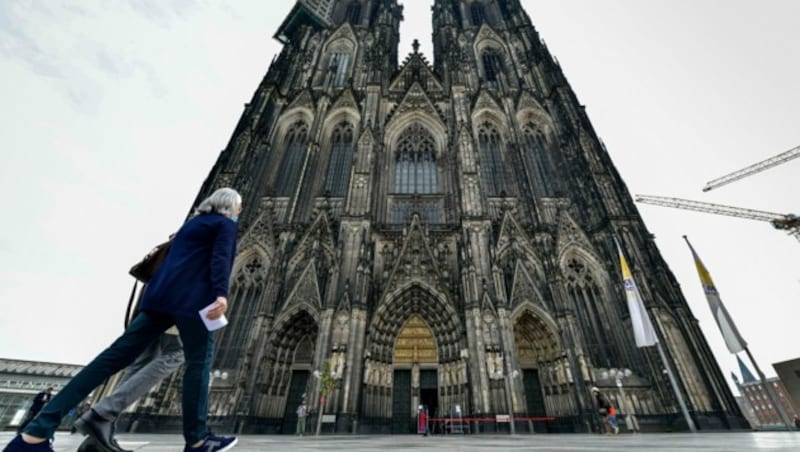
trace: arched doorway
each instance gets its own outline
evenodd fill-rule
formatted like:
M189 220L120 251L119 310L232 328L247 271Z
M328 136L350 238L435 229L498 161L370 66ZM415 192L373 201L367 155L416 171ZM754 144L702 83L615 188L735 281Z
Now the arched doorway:
M438 408L438 357L436 340L428 324L417 314L413 314L405 323L395 342L393 363L394 367L394 381L392 407L393 421L392 433L414 432L413 421L416 414L415 407L422 406L430 413L435 414Z
M524 395L522 406L514 408L523 408L527 416L533 417L574 415L578 412L575 408L569 362L557 336L554 322L544 312L527 307L518 311L514 317L513 329L517 360L521 373L522 391ZM544 422L537 421L532 424L537 432L549 431L550 425Z
M419 283L412 283L398 289L379 306L369 326L365 355L362 426L371 431L386 433L411 433L417 405L423 397L433 408L429 407L429 416L438 416L449 412L457 405L468 413L468 389L466 356L462 351L466 350L465 336L458 314L444 296Z
M297 419L296 410L308 393L310 372L313 364L319 330L316 320L306 310L300 309L280 319L276 324L260 380L264 389L258 400L256 411L258 417L280 419L278 430L284 433L294 433Z

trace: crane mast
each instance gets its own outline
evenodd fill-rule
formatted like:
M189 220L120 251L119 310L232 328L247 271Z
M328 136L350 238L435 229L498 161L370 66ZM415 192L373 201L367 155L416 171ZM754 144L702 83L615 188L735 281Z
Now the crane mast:
M766 221L772 224L776 229L783 230L800 241L800 216L792 214L782 214L717 204L703 202L677 198L643 195L635 195L635 200L641 203L681 209L742 218L760 221Z
M787 162L796 158L800 157L800 145L785 152L737 171L713 180L709 182L704 186L703 191L706 192L733 182L742 179Z

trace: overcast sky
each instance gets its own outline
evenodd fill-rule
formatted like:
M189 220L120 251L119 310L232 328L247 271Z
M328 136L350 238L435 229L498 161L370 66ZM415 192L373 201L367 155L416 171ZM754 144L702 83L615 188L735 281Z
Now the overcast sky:
M0 357L84 364L122 332L123 315L132 283L127 268L179 226L202 183L279 46L271 37L292 4L287 1L194 2L190 1L0 1L0 157L0 188L5 198L0 245ZM750 1L530 0L523 2L539 32L559 62L632 193L676 196L778 212L800 213L797 199L800 159L707 194L700 191L706 181L800 145L800 26L800 2L793 0ZM727 378L736 367L710 315L689 251L680 237L687 233L713 276L723 300L764 371L772 376L771 363L798 357L796 327L800 312L799 242L765 223L642 205L640 212L676 277ZM401 61L417 37L431 61L430 1L406 0Z

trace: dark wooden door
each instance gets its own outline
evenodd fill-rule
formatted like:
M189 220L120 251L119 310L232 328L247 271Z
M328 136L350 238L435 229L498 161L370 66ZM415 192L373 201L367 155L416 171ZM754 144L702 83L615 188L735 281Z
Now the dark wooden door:
M283 421L282 433L287 434L293 434L296 432L297 418L297 409L300 405L308 383L309 373L307 370L294 370L292 373ZM310 401L306 400L308 406Z
M438 375L436 369L426 369L420 371L420 403L427 407L430 417L436 417L438 408Z
M546 416L546 411L544 397L541 389L541 385L537 369L523 369L523 383L525 391L526 401L527 415L533 417ZM542 421L535 421L534 426L535 432L546 432L547 423Z
M412 417L411 396L411 374L410 370L394 370L393 391L392 418L392 433L413 433L414 421Z

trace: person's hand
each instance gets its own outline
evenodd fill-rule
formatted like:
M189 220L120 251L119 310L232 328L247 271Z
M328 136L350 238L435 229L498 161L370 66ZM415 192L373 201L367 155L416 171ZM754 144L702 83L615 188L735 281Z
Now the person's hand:
M226 311L228 305L226 297L219 296L215 301L215 305L212 309L207 312L207 318L211 320L216 320L220 318Z

